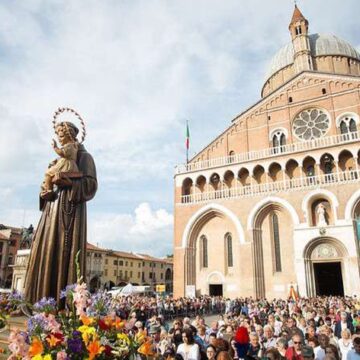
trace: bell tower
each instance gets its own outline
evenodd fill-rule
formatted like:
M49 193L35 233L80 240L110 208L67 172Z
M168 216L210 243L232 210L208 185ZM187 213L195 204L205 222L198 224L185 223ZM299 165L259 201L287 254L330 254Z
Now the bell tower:
M306 70L313 70L313 60L312 60L310 44L308 33L308 28L309 22L303 15L296 4L291 21L289 25L290 34L291 34L294 51L294 64L296 73Z

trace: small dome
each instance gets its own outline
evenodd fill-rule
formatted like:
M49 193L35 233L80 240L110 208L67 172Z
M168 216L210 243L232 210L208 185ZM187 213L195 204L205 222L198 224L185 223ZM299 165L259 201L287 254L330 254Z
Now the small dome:
M328 34L311 34L309 37L311 52L312 57L327 55L339 55L360 60L360 55L352 45L336 36ZM279 50L272 59L268 68L265 79L267 80L278 71L294 62L294 51L292 41Z

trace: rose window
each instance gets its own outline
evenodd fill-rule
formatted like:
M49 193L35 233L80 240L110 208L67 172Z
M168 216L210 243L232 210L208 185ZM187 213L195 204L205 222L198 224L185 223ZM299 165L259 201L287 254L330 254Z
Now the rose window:
M309 109L303 111L297 115L293 123L293 131L296 137L302 140L311 140L319 138L325 135L328 130L330 126L330 120L327 114L323 111L319 109Z

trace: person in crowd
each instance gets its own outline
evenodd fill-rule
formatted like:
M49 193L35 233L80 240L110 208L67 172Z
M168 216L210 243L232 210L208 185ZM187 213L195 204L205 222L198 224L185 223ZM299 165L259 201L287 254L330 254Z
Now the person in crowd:
M339 339L338 344L341 354L341 360L346 360L348 352L351 350L352 346L351 333L349 329L345 329L341 331L341 339Z
M336 322L335 329L334 333L337 338L341 338L341 331L345 329L349 329L352 335L354 333L354 329L351 316L348 315L347 312L343 311L340 314L340 320Z
M356 336L353 340L353 349L348 352L347 356L347 360L359 360L360 358L360 337Z
M318 337L319 345L314 349L315 359L316 360L324 360L325 356L325 350L328 345L330 340L328 336L324 334L320 334Z
M250 332L249 338L250 342L249 347L247 354L249 356L256 359L261 359L263 354L263 348L259 340L259 336L258 333L254 332L252 332L251 334Z
M336 360L340 360L340 358L338 350L336 346L332 344L328 343L330 344L325 348L325 353L326 355L329 354L334 356Z
M205 326L199 326L198 329L197 334L193 337L195 338L195 342L200 346L200 350L206 351L204 350L206 349L208 344L206 334L206 330Z
M308 341L309 338L317 338L316 330L315 326L310 325L310 326L307 327L305 335L305 341Z
M299 333L295 333L292 337L292 345L291 347L290 345L285 354L286 359L291 360L303 360L302 352L303 340L300 334Z
M276 344L276 348L280 354L282 360L286 358L286 352L288 348L288 341L284 338L281 337L277 339Z
M276 346L276 339L274 336L274 331L271 325L265 325L263 331L264 329L264 337L263 346L265 350L269 348L277 347Z
M313 348L314 350L318 345L319 347L319 343L317 338L315 337L311 337L313 338L309 338L307 341L307 344Z
M195 342L192 330L188 328L185 328L182 333L182 337L183 343L180 344L177 349L177 354L180 354L183 358L185 360L199 360L201 359L199 346Z
M309 346L310 345L306 345L302 347L302 356L304 360L314 360L314 351L313 347Z
M206 351L206 355L208 360L215 360L216 356L216 350L215 346L214 346L210 344L210 345L207 346Z
M274 347L271 347L266 350L264 355L266 359L273 360L282 360L283 358L279 351Z
M230 344L229 353L232 360L238 360L239 358L237 351L236 345L236 341L234 337L229 340Z

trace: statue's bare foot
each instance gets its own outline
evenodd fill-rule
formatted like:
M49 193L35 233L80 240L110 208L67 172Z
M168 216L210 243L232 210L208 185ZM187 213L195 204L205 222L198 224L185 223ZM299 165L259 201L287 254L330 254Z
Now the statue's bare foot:
M47 201L52 201L56 199L56 193L54 191L50 190L43 190L40 194L41 198Z

